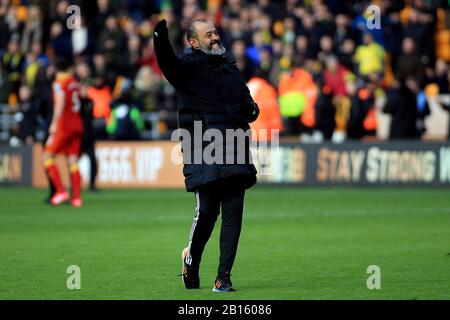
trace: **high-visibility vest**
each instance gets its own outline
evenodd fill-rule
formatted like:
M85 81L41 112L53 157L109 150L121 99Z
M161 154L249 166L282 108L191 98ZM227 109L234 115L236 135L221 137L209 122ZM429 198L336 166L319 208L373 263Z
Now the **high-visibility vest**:
M377 122L376 109L375 105L376 104L372 105L367 113L365 118L363 122L363 126L366 131L375 131L377 128ZM368 99L370 96L370 92L366 89L361 89L358 93L358 95L359 99L364 100Z
M112 98L110 90L108 87L105 86L101 88L89 87L87 94L89 98L93 100L94 105L93 110L93 114L94 118L105 118L106 121L109 118L111 110L110 105Z
M277 93L274 87L270 83L263 79L258 77L254 77L247 83L251 96L258 105L260 112L258 118L250 124L251 129L254 129L252 138L256 141L270 141L272 137L272 133L276 130L282 131L282 122L278 104Z
M318 94L318 91L316 87L311 74L302 68L295 68L292 73L283 73L281 76L278 89L279 96L280 112L283 117L300 117L304 125L308 127L314 127L315 123L315 106Z

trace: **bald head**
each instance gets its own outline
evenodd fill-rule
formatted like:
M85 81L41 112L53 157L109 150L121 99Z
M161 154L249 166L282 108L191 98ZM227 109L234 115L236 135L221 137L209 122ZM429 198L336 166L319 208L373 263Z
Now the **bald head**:
M186 36L188 41L192 38L198 39L199 33L199 32L198 28L201 27L202 24L205 24L213 27L214 29L214 25L209 21L205 19L199 19L194 21L193 21L187 31L187 32Z
M222 46L218 32L213 23L205 19L200 19L192 22L187 32L186 36L189 43L193 49L197 49L202 51L207 54L216 55L221 55L225 53L225 48Z

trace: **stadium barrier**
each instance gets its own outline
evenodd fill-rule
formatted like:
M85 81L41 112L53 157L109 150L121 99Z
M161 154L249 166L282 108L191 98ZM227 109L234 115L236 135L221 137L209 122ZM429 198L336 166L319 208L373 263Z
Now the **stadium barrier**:
M372 186L450 186L450 143L420 142L375 142L309 145L293 144L282 144L278 150L271 150L267 151L265 168L258 164L257 169L270 173L259 177L259 183L264 184L287 184L320 186L339 185Z
M171 160L172 152L181 159L181 151L173 148L178 145L169 141L147 142L105 142L96 142L96 152L98 167L97 186L100 188L180 188L184 187L184 179L182 175L182 166L174 164ZM42 164L39 160L42 156L42 146L37 143L34 147L33 156L35 160L33 163L33 187L46 187L48 183L45 174ZM87 156L83 154L79 163L84 186L88 184L89 179L90 165ZM61 170L61 175L64 183L67 187L69 183L67 166L64 159L61 156L56 159L58 165Z
M11 185L15 185L30 186L32 179L32 146L15 147L0 145L0 186Z
M424 142L376 142L329 144L304 144L296 143L282 144L276 149L258 149L254 161L259 173L258 184L265 185L329 186L334 185L365 186L450 186L450 143ZM179 144L168 141L154 142L98 142L96 148L98 164L98 188L184 188ZM48 186L41 160L43 148L38 143L33 147L0 147L0 184L30 185L41 188ZM88 158L84 155L79 161L84 184L87 185L90 170ZM64 159L60 157L56 160L61 167L64 182L68 186L68 174ZM179 160L177 165L171 160L174 154Z

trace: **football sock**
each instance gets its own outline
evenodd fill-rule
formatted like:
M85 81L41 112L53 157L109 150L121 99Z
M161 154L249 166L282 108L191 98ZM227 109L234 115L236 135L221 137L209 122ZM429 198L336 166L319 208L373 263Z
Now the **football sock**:
M49 178L50 178L51 182L56 189L56 192L61 193L65 191L65 189L62 183L60 178L59 171L53 159L47 159L44 164Z
M71 188L72 186L72 198L77 199L77 198L81 198L81 177L77 163L70 166Z

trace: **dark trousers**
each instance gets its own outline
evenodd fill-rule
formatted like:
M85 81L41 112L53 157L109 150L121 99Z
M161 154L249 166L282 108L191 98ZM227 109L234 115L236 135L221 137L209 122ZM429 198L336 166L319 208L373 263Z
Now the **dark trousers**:
M82 153L84 153L88 156L90 164L90 178L89 182L91 190L96 188L96 178L98 169L97 166L97 162L95 152L95 145L93 140L85 139L84 141L83 139L82 149Z
M220 212L222 213L222 223L220 237L220 261L218 269L218 273L231 272L232 267L235 259L241 230L242 222L245 189L241 187L233 179L227 178L201 187L195 192L196 200L196 215L193 221L192 227L189 239L189 254L186 261L193 269L199 269L200 262L204 248L211 235Z
M53 184L48 174L47 170L45 170L46 177L48 181L49 187L49 194L48 199L50 199L54 196L56 192L56 188ZM48 131L47 131L44 139L42 143L42 147L44 151L45 149L45 145L49 137Z

